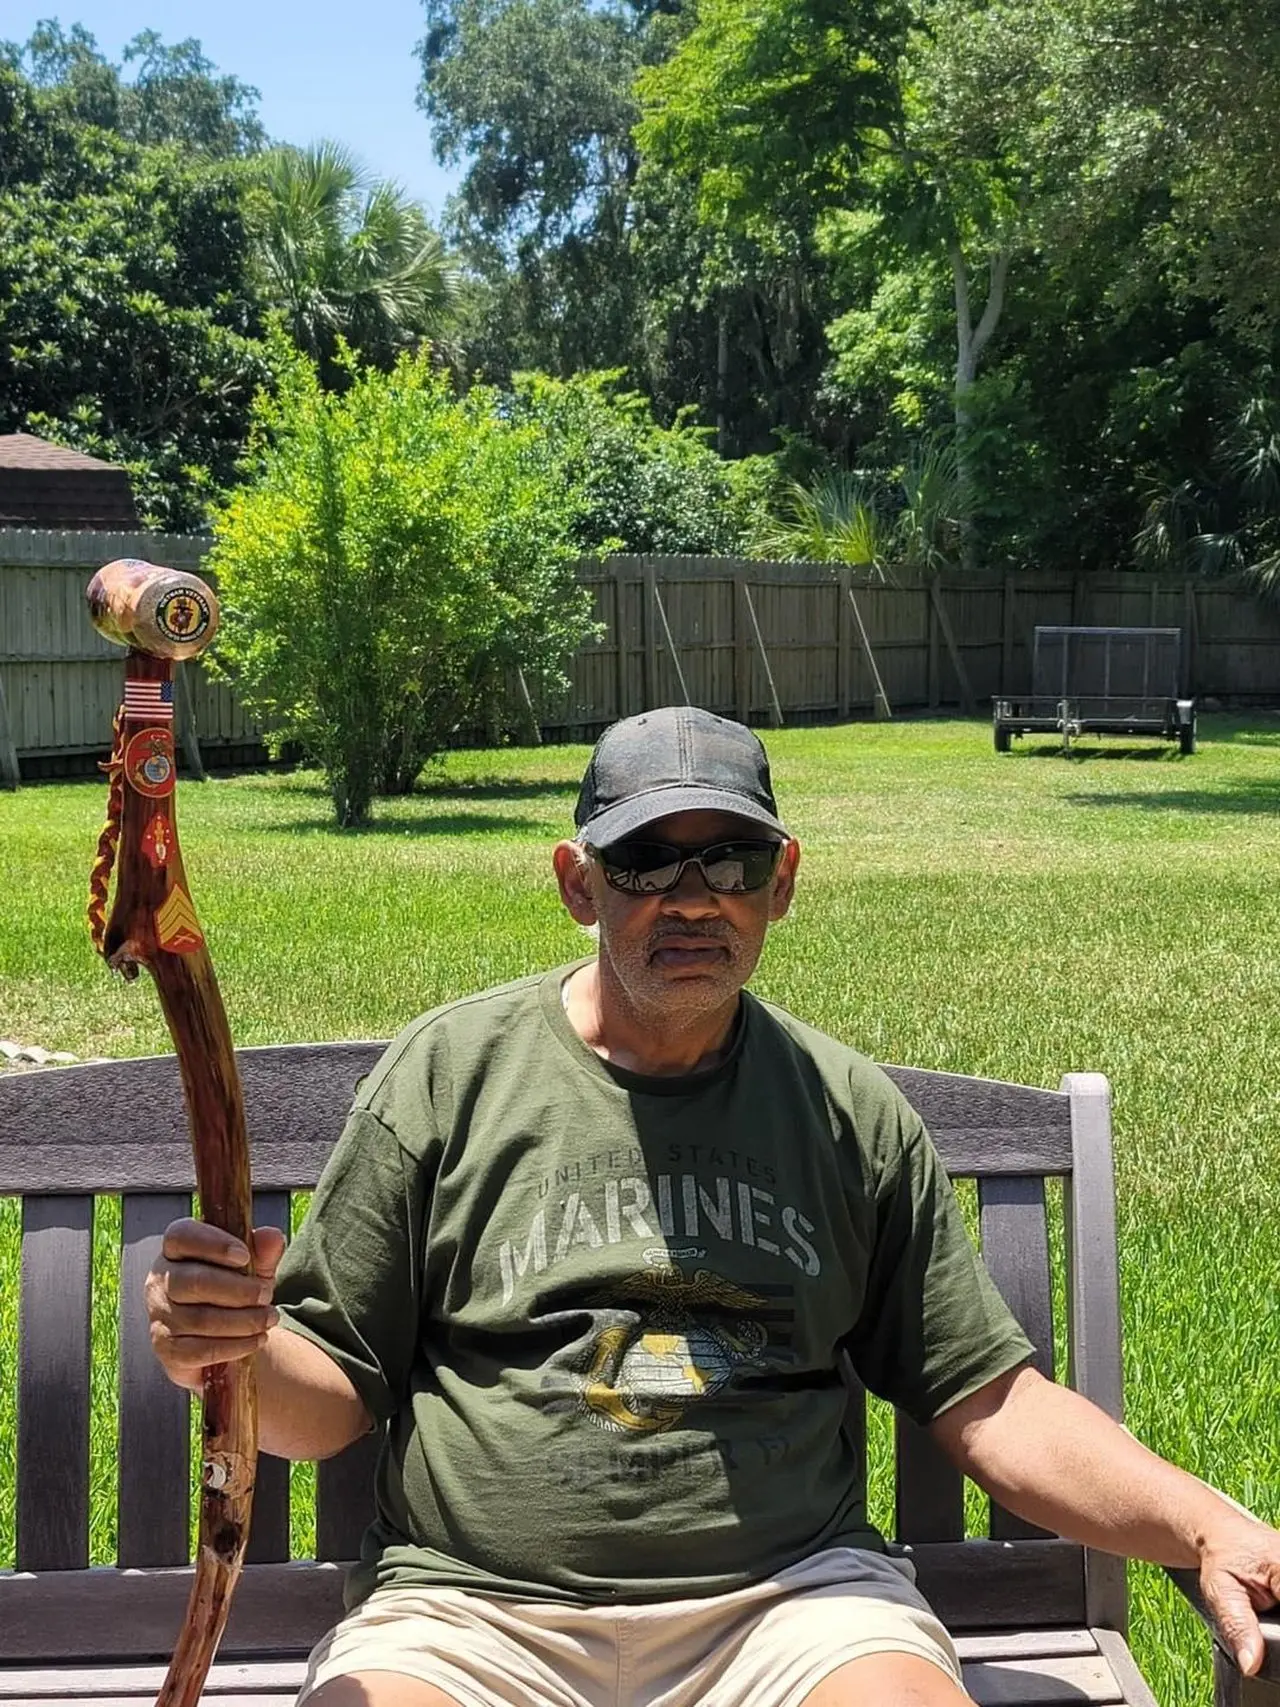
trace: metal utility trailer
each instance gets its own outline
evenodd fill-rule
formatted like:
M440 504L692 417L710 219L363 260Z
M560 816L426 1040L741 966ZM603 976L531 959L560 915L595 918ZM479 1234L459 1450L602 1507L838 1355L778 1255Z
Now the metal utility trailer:
M993 708L994 744L997 752L1008 752L1015 735L1059 734L1064 752L1069 752L1072 740L1085 732L1176 741L1184 755L1196 751L1195 700L1180 696L1181 628L1037 626L1034 631L1031 695L1023 697L996 697Z

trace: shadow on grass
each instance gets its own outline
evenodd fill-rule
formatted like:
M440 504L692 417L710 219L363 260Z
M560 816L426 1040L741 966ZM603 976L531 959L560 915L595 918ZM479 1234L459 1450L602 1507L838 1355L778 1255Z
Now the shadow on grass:
M1280 784L1265 787L1257 784L1243 788L1215 790L1172 790L1149 794L1131 793L1112 793L1101 795L1072 794L1064 797L1068 804L1103 808L1132 807L1145 811L1172 811L1222 815L1264 815L1280 813Z
M1175 745L1157 745L1127 746L1122 745L1074 747L1065 756L1060 742L1024 747L1019 754L1016 748L1012 756L1020 756L1024 759L1066 759L1070 764L1101 761L1138 760L1145 762L1181 762L1184 757Z
M414 787L413 795L431 798L502 799L514 800L561 796L571 800L576 798L579 786L576 781L558 781L547 779L492 779L479 782L453 781L442 778L427 778Z
M416 816L394 813L381 813L367 824L345 828L338 826L332 816L309 818L263 827L270 833L287 835L300 831L328 831L343 838L395 834L427 837L538 831L547 832L547 826L537 819L506 814L470 812L455 812L425 816Z

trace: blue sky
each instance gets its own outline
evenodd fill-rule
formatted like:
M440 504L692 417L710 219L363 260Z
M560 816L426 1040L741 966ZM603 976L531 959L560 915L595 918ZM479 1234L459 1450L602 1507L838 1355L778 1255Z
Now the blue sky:
M78 22L95 36L99 49L118 63L123 46L142 29L155 28L167 44L194 36L221 72L233 74L260 90L260 117L270 136L302 145L326 137L346 142L378 177L394 178L436 216L461 173L439 167L432 156L429 122L414 104L420 66L413 48L424 32L420 0L364 0L341 6L330 0L77 0L73 10L48 1L4 0L0 7L0 36L23 43L41 18L56 16L65 29Z

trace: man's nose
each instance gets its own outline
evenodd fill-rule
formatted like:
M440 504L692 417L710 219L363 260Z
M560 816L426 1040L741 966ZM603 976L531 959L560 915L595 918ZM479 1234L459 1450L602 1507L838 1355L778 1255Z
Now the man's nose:
M719 901L714 891L709 888L700 867L693 861L685 865L676 887L663 897L664 911L677 913L683 916L707 916L719 913Z

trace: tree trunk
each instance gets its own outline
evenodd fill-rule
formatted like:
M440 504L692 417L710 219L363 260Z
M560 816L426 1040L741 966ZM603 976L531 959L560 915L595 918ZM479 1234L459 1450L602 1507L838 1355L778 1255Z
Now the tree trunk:
M977 567L976 535L974 525L974 487L970 444L972 390L982 355L996 328L1003 308L1010 255L1008 244L992 253L990 258L988 290L983 312L975 328L972 317L968 268L959 239L953 236L948 243L955 285L957 352L954 398L954 413L957 479L960 496L961 564L967 572Z

